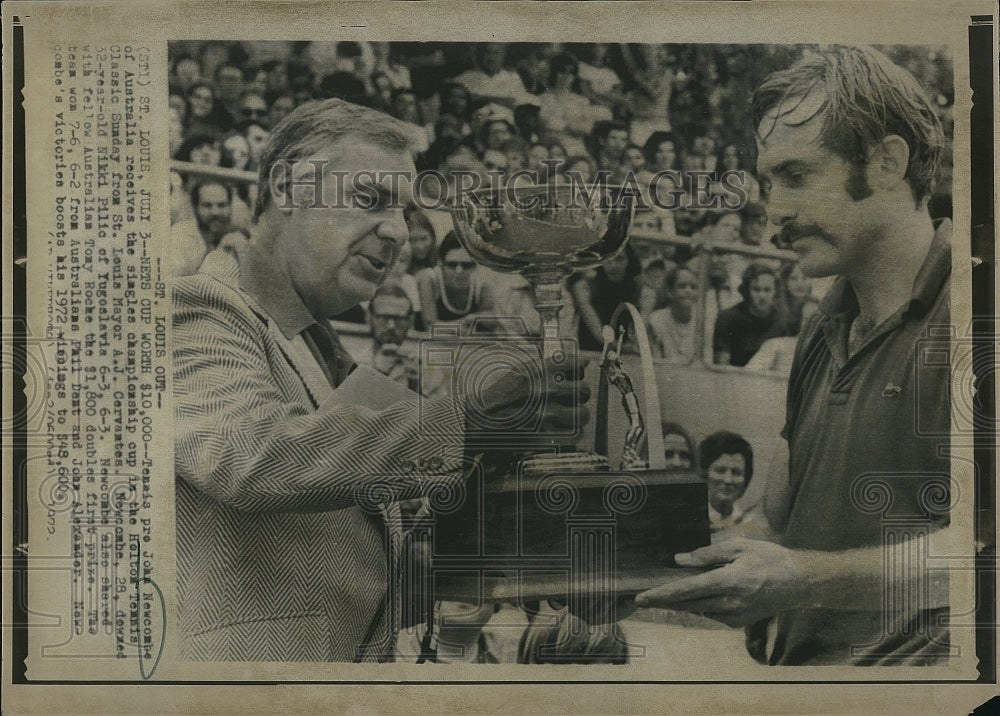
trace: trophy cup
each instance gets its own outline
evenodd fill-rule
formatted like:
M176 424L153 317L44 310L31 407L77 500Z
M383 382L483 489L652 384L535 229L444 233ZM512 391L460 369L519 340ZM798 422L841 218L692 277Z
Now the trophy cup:
M615 599L654 586L678 571L672 555L709 544L707 487L696 473L666 470L659 424L660 409L648 340L637 309L622 303L605 329L595 429L596 452L544 453L510 461L500 476L470 473L461 492L442 501L430 496L435 514L430 592L442 600L523 602L546 598L567 603L572 611L591 624L613 620ZM470 194L451 211L458 238L474 260L494 270L519 273L532 284L542 324L541 359L557 358L562 349L556 320L561 307L560 282L574 271L597 267L624 249L634 212L633 195L614 186L541 185L487 190ZM628 423L620 471L612 470L607 457L609 387L618 390ZM621 361L625 324L630 320L642 363L642 401ZM642 412L654 418L652 431L646 430Z

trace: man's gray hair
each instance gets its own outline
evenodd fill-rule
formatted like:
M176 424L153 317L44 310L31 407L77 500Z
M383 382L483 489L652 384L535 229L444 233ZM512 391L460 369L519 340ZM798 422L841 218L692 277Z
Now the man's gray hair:
M255 222L271 203L270 179L273 168L279 162L294 162L313 155L346 136L352 136L392 151L412 153L419 142L418 128L376 110L337 99L326 99L305 103L294 110L272 129L268 142L261 156L258 181L258 191L253 218Z

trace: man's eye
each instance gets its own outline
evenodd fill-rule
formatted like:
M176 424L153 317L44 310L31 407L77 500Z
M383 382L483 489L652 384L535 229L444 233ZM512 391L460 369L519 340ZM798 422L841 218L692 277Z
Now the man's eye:
M785 184L790 188L799 188L804 184L806 177L806 172L796 171L798 172L792 172L785 175Z

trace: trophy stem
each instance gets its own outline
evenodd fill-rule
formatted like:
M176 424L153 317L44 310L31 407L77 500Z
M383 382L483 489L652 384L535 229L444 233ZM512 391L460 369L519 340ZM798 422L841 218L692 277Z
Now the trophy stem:
M534 274L526 277L534 284L535 300L535 306L541 318L543 360L547 360L563 352L559 334L558 315L563 306L561 288L561 281L566 273L557 271Z

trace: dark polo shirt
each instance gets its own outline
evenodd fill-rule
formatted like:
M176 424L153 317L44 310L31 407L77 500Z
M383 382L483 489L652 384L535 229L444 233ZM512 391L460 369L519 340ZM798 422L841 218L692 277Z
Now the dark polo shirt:
M847 357L849 329L859 310L855 295L848 281L839 278L799 340L788 387L787 420L783 433L790 448L790 513L783 543L792 549L834 551L875 546L932 532L948 523L950 412L950 221L938 225L930 250L916 278L910 300L880 326L854 355ZM753 654L774 664L918 664L938 662L948 649L947 629L936 623L948 610L929 610L919 595L899 595L896 610L877 605L855 611L799 610L779 614L769 655Z

